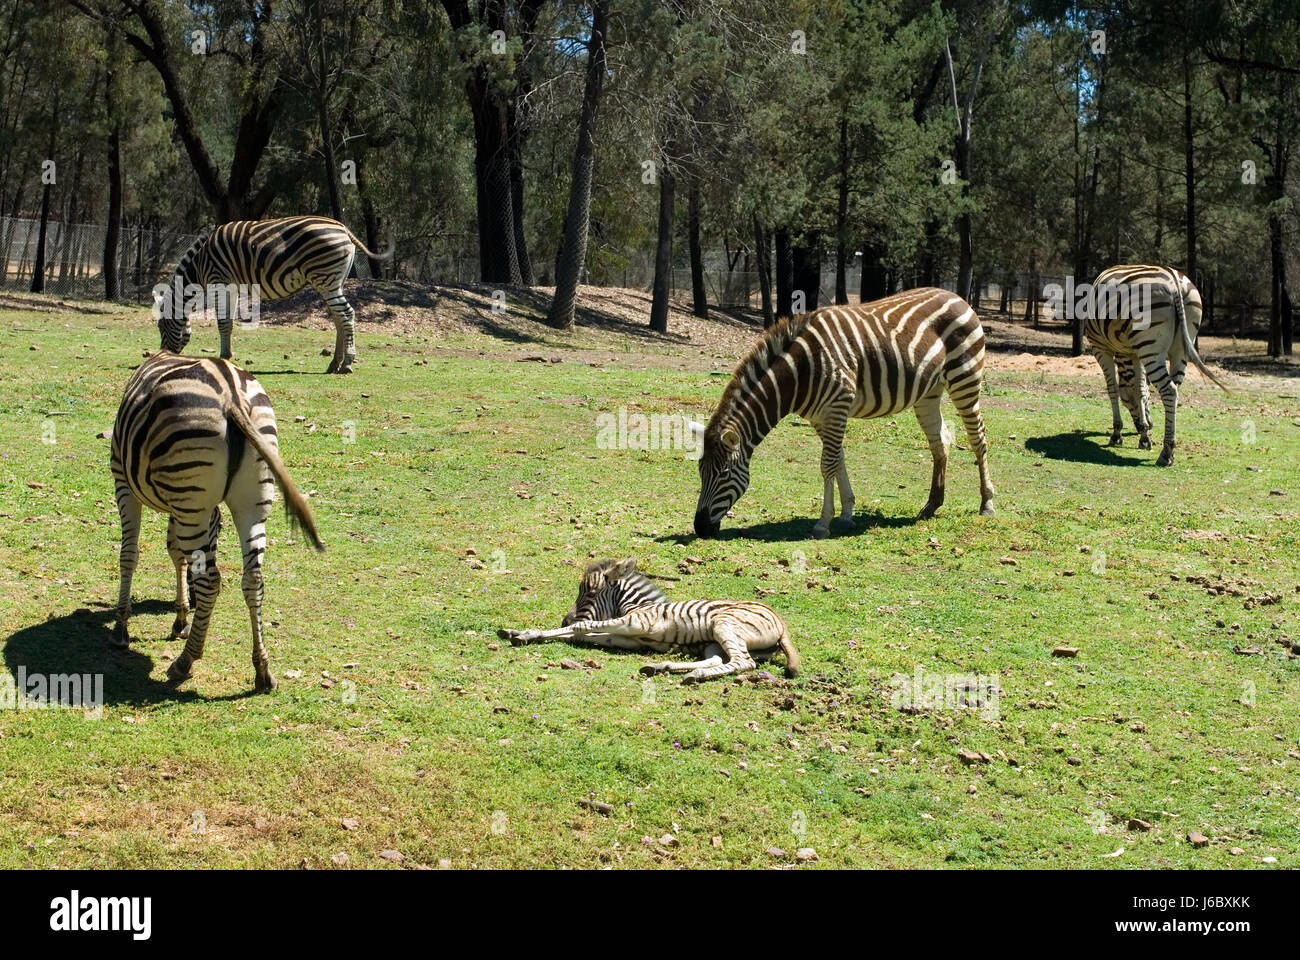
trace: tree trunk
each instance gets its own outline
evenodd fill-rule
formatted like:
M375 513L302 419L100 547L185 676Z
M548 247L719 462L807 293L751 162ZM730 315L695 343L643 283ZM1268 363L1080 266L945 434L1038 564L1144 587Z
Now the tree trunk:
M45 284L46 247L50 204L53 184L47 181L43 187L38 241L30 290L34 293L43 293ZM48 148L46 156L52 159L55 155L57 142L59 109L59 97L57 93L53 96L53 106L51 114L51 127ZM54 174L57 178L57 166Z
M807 237L804 244L796 245L793 249L793 282L795 290L803 290L805 297L805 308L807 312L815 311L819 304L819 299L821 268L821 253L817 245L819 237L814 233Z
M526 242L524 227L524 195L522 154L524 136L521 119L516 115L521 108L516 105L507 114L507 133L510 151L511 214L515 238L516 259L522 284L530 286L536 281Z
M872 302L888 295L889 282L888 273L884 261L885 249L883 245L869 241L863 243L863 258L859 297L861 302Z
M378 220L371 197L367 189L363 168L364 157L358 159L356 171L357 175L357 192L361 202L366 246L371 251L379 251L378 230ZM383 275L383 261L369 255L367 259L371 277L381 279Z
M836 229L836 275L835 304L848 304L846 271L847 265L847 218L848 210L850 154L848 144L848 117L842 116L840 121L839 168Z
M315 99L322 145L322 155L331 215L335 220L342 221L342 207L339 186L339 176L329 117L326 76L326 61L325 42L323 34L323 17L318 8L314 8L316 12L315 23L316 28L317 68Z
M693 312L696 317L708 318L708 306L702 256L698 182L692 178L688 196L688 243L690 259L693 299Z
M106 301L117 301L121 296L119 271L117 258L120 239L120 228L122 208L122 180L120 150L121 124L116 114L114 99L114 73L110 71L106 80L106 111L110 129L108 140L108 166L109 198L103 259L102 275L104 279Z
M1184 117L1183 122L1185 173L1186 219L1187 223L1186 244L1186 273L1191 278L1193 283L1197 283L1197 224L1194 156L1194 140L1192 90L1192 68L1190 50L1185 47L1183 55L1184 95Z
M656 252L650 325L652 330L662 333L667 332L668 326L667 320L671 287L671 277L675 194L675 178L668 163L663 162L659 176L659 197Z
M792 296L794 288L794 278L793 257L789 231L786 227L775 230L775 248L776 252L775 275L777 296L776 309L777 320L790 317L792 313Z
M771 269L769 253L769 240L756 215L753 219L754 240L756 252L756 260L764 327L771 327L775 321L772 298L771 283Z
M580 120L572 167L572 176L565 224L563 245L556 267L556 287L547 322L554 327L566 329L573 327L576 304L576 290L581 269L585 262L589 227L596 119L606 68L606 35L610 0L595 0L591 36L588 46L588 59ZM509 169L506 173L506 210L510 209ZM509 246L514 249L513 230L510 226ZM514 276L519 277L516 262Z

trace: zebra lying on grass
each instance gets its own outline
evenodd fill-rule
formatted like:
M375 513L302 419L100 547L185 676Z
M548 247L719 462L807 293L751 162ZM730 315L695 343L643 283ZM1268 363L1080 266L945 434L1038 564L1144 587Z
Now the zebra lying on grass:
M304 216L261 221L239 221L223 224L193 244L178 263L171 286L165 293L160 292L157 306L163 313L161 348L181 353L190 337L187 311L192 291L203 290L203 305L217 309L221 358L231 359L232 303L208 303L209 291L225 291L231 284L256 290L258 301L287 298L310 284L323 296L336 326L336 342L327 373L350 373L355 359L355 312L343 292L343 282L350 272L357 249L372 258L387 259L393 255L394 247L380 254L371 252L343 223L324 217Z
M921 288L860 305L826 307L811 314L787 318L768 330L738 367L702 435L701 486L694 523L697 536L716 536L723 518L747 488L753 450L782 419L794 413L806 418L822 439L821 472L824 484L823 511L812 532L816 538L828 537L837 480L841 501L841 523L852 528L854 502L842 446L848 419L888 416L912 406L928 441L933 461L931 493L919 516L926 519L944 502L946 468L951 437L941 415L940 402L946 388L963 422L980 472L981 514L992 515L994 489L989 475L986 437L979 404L986 341L977 315L961 297L938 288Z
M120 588L112 643L120 648L128 645L132 579L137 560L142 505L168 514L167 548L176 570L176 618L170 636L187 638L184 649L167 670L170 681L179 682L189 677L193 661L202 656L207 628L221 585L216 552L221 523L220 504L225 501L237 529L243 555L242 585L251 620L257 693L275 689L262 636L261 613L263 586L261 563L266 544L265 525L273 498L273 483L281 486L290 520L304 529L316 550L324 550L309 505L290 477L279 455L276 422L267 396L256 380L227 361L184 357L165 352L154 355L139 367L125 389L111 436L111 465L121 523ZM194 621L188 625L187 584L194 602Z
M497 635L517 645L560 639L626 650L648 650L660 653L677 651L699 659L681 662L668 660L642 666L642 674L684 673L684 684L755 669L757 659L767 659L779 650L784 653L786 677L796 676L800 661L783 620L767 605L750 601L710 600L668 602L662 593L637 571L635 559L599 561L585 568L576 605L564 618L565 627L551 630L499 630Z
M1103 270L1092 286L1095 300L1084 325L1085 336L1103 371L1112 410L1113 431L1108 444L1115 447L1122 443L1121 399L1128 408L1139 433L1139 448L1149 450L1151 422L1147 382L1160 393L1165 413L1164 443L1156 465L1169 466L1174 459L1177 398L1189 361L1225 392L1227 388L1207 369L1193 345L1201 323L1203 305L1198 291L1186 275L1172 267L1145 265L1119 265ZM1134 304L1144 304L1145 315L1135 316Z

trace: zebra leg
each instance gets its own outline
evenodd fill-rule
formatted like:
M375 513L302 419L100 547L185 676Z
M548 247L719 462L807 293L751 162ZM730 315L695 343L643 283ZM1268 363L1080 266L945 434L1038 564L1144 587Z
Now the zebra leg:
M821 418L814 426L822 440L821 470L824 486L823 508L818 522L814 525L813 536L818 539L828 538L835 505L835 485L842 473L844 485L847 485L847 475L842 445L847 423L849 402L835 402L821 414ZM848 505L848 520L852 524L852 501Z
M232 358L231 342L233 322L231 316L219 316L217 321L220 343L220 358L228 360Z
M856 527L853 517L855 501L848 475L846 463L842 461L837 479L841 505L841 513L839 519L840 524L847 529L852 529Z
M979 397L982 386L982 376L976 376L959 384L949 381L948 392L961 418L976 459L980 481L981 499L980 515L991 516L995 513L993 501L995 491L991 478L988 462L988 443L979 403Z
M714 634L727 656L726 662L720 663L704 662L683 677L682 684L690 684L730 674L749 671L756 668L756 663L749 651L747 645L732 627L715 626Z
M1163 356L1145 357L1142 362L1148 379L1161 395L1165 412L1165 422L1164 441L1162 451L1157 460L1157 466L1170 466L1174 459L1176 412L1178 396L1178 388L1171 379Z
M1152 449L1150 434L1152 423L1148 382L1143 368L1140 364L1135 366L1135 374L1137 386L1139 408L1142 415L1142 423L1138 425L1139 435L1139 449L1148 450ZM1181 385L1181 375L1175 373L1174 380L1176 385Z
M918 519L928 519L943 504L945 495L946 469L949 451L949 441L940 408L941 387L937 387L915 403L914 408L917 419L927 438L933 462L932 483L928 500L918 515Z
M344 295L341 278L334 289L317 287L326 302L336 328L336 341L333 355L326 373L351 374L356 352L355 345L355 312Z
M189 597L192 590L190 568L187 558L177 539L176 521L174 517L169 517L167 536L168 551L174 566L176 577L176 596L175 607L176 617L171 629L170 639L187 638L189 631L188 616L190 608Z
M109 641L112 646L125 649L129 644L129 620L131 613L131 588L134 571L138 560L138 541L142 508L140 502L124 483L119 482L115 493L121 522L120 569L119 595L116 610L116 622Z
M269 670L269 656L264 644L261 611L264 589L262 559L266 546L265 526L272 497L272 482L245 484L232 490L226 501L238 533L243 557L242 591L249 613L252 636L252 660L255 672L255 693L268 693L276 689L277 682Z
M217 597L220 593L221 579L217 564L216 550L221 524L219 506L212 510L206 525L190 525L177 521L177 543L190 557L191 579L195 600L192 624L183 650L172 663L167 672L168 679L176 684L190 677L193 662L202 657L207 630Z
M1120 403L1120 389L1116 358L1107 352L1094 348L1094 355L1102 370L1106 382L1107 392L1112 411L1112 431L1107 446L1121 446L1123 427Z
M689 673L696 670L709 668L722 665L724 661L723 657L724 649L718 644L710 641L702 650L702 659L697 661L664 661L646 664L641 667L639 672L644 675L651 676L667 673Z
M643 645L636 639L641 633L629 623L628 617L595 621L580 621L564 627L544 630L531 629L522 631L507 629L498 629L498 637L508 639L515 646L558 639L565 640L589 641L601 646L614 647L633 650L642 649Z

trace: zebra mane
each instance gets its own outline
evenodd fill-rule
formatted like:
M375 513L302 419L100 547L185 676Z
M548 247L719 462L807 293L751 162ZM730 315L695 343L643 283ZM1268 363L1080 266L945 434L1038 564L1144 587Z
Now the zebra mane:
M752 386L762 379L780 357L784 355L796 338L804 331L811 314L802 314L783 318L764 331L750 351L737 366L706 428L706 434L714 434L720 430L722 423Z

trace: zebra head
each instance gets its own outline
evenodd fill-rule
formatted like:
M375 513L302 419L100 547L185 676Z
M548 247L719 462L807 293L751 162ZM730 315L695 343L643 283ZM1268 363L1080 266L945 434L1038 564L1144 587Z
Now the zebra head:
M738 428L734 424L716 425L711 423L707 429L695 424L691 428L703 431L702 452L699 461L701 488L694 521L695 533L702 537L712 537L718 533L723 518L748 487L750 463L754 445L744 442Z
M564 627L580 621L612 619L621 617L633 607L648 602L661 602L666 599L662 592L637 571L636 559L629 558L622 560L603 560L588 565L583 574L577 600L561 621Z
M186 308L186 290L192 290L198 283L198 257L205 238L200 236L181 257L173 275L170 286L163 290L155 289L155 311L157 315L162 349L181 353L192 335Z

